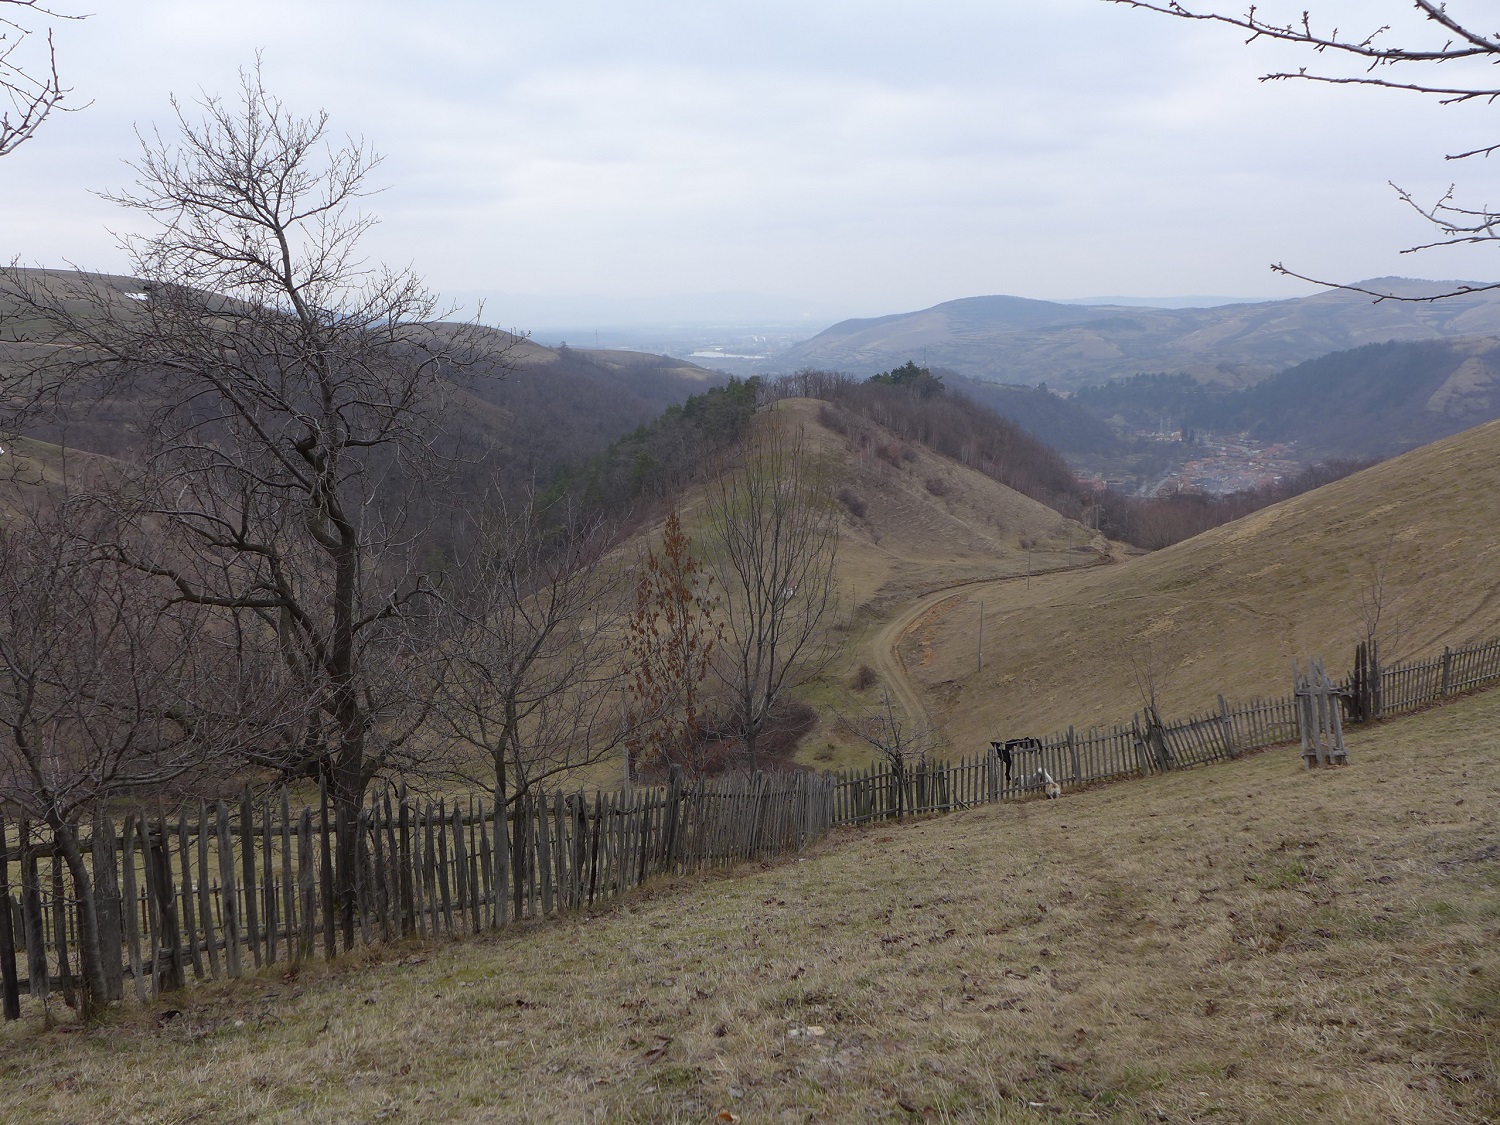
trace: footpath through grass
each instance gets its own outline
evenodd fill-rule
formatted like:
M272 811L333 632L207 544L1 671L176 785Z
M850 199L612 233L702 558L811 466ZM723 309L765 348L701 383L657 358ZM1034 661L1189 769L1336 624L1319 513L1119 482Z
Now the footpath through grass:
M603 916L540 924L460 945L387 950L376 959L195 989L148 1013L124 1012L99 1029L43 1031L35 1022L0 1032L0 1120L56 1122L323 1121L766 1121L1479 1122L1500 1116L1494 1044L1500 1041L1500 768L1500 691L1351 736L1348 769L1306 774L1295 750L1036 802L839 834L800 861L662 885Z

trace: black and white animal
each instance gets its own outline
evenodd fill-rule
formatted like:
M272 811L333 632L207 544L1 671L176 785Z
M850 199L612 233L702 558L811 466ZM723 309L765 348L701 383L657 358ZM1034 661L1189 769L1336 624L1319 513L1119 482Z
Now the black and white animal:
M1039 752L1043 749L1041 741L1033 736L1002 741L992 741L992 747L1003 764L1005 781L1009 785L1012 773L1013 755L1017 752L1035 751Z
M1054 780L1046 769L1042 768L1037 771L1032 780L1034 784L1042 785L1047 799L1058 799L1062 794L1062 786Z

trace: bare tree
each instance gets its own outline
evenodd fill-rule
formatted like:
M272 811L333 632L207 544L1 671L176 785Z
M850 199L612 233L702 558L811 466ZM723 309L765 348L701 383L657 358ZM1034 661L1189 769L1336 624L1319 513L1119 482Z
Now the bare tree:
M757 742L771 721L774 707L786 694L822 671L832 650L826 635L836 620L838 604L837 557L839 538L838 510L827 471L806 446L804 438L772 415L748 443L738 466L716 476L707 488L704 547L722 591L723 636L714 668L726 694L736 734L743 741L751 770L757 767Z
M1361 561L1361 573L1357 578L1357 610L1363 629L1363 640L1376 662L1396 663L1405 658L1401 646L1406 636L1406 625L1395 612L1406 594L1391 580L1391 563L1397 540L1396 532L1387 534L1382 549L1367 551Z
M616 752L630 731L622 725L619 655L624 576L607 551L613 537L604 521L528 502L483 515L465 564L457 568L447 589L451 627L446 639L447 659L432 666L432 736L466 748L479 761L458 765L455 772L466 781L484 781L504 804L520 801L546 781L590 765Z
M1475 25L1449 12L1449 5L1438 0L1410 0L1410 24L1396 34L1413 37L1402 42L1392 42L1393 25L1381 23L1350 35L1335 26L1321 27L1310 10L1301 11L1300 18L1283 22L1262 15L1258 6L1250 6L1242 15L1208 11L1171 0L1108 0L1188 20L1222 23L1248 33L1248 43L1263 39L1295 44L1315 53L1321 65L1342 58L1354 65L1342 74L1335 69L1276 71L1262 75L1262 81L1307 81L1337 85L1370 86L1434 96L1444 105L1493 101L1500 96L1500 87L1488 82L1438 81L1432 69L1447 64L1442 77L1454 79L1453 66L1467 61L1494 62L1500 59L1500 36L1479 31ZM1452 188L1434 203L1424 204L1397 186L1398 196L1440 231L1437 240L1404 250L1407 254L1432 247L1500 241L1500 213L1488 206L1472 207L1459 204ZM1384 299L1424 301L1499 288L1500 283L1459 287L1448 293L1414 297L1380 292L1351 285L1334 286ZM1448 154L1449 161L1492 155L1500 146L1499 142ZM1334 284L1303 276L1278 263L1272 270L1317 284ZM1426 45L1419 42L1423 33L1436 33Z
M300 118L265 90L258 71L244 73L239 101L206 98L197 121L176 100L177 137L144 136L136 186L111 198L157 221L156 233L126 240L142 290L128 301L102 279L85 278L71 289L53 276L10 275L9 287L26 312L48 326L39 343L54 345L50 363L27 373L26 391L76 397L88 385L149 404L141 469L133 478L145 530L114 546L117 562L170 582L174 603L216 607L270 638L307 704L300 733L258 764L327 781L339 822L337 876L346 946L353 936L356 812L372 778L410 765L429 701L411 690L440 595L429 575L430 515L444 499L437 448L446 394L462 367L483 358L481 336L435 323L437 304L413 274L363 266L358 244L375 220L358 209L378 160L363 142L330 143L326 114Z
M100 555L94 542L121 543L123 529L97 504L67 499L59 510L13 511L0 525L0 804L47 826L72 876L79 909L79 947L86 1015L105 998L97 908L79 837L78 818L109 798L144 790L160 792L236 746L275 737L281 709L274 685L240 678L255 668L235 658L232 637L210 606L181 604L164 613L155 579Z
M0 14L0 156L7 155L33 136L53 110L59 108L72 90L61 84L51 30L45 34L46 45L39 58L33 57L27 42L37 33L8 14ZM79 19L44 8L35 0L0 0L0 12L22 9L54 19Z
M837 714L840 729L872 747L891 769L895 782L895 811L898 819L906 814L908 768L924 758L931 743L931 731L925 724L909 725L900 718L887 690L883 690L880 709L862 708L852 715Z

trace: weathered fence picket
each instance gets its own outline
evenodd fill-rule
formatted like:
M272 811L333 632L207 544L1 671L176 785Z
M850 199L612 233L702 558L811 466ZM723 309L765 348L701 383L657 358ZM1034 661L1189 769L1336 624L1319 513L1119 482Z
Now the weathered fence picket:
M139 1001L195 979L237 977L252 967L311 957L320 942L326 958L354 943L458 935L605 902L654 877L717 867L803 848L835 826L958 809L1038 794L1041 770L1070 787L1234 758L1250 750L1299 740L1299 702L1305 720L1336 731L1340 709L1376 719L1500 680L1500 641L1445 650L1433 658L1383 668L1371 652L1344 683L1325 682L1316 700L1289 696L1232 703L1220 695L1215 709L1169 723L1151 707L1128 724L1058 732L1019 752L1008 776L992 752L947 760L931 757L836 773L744 774L691 783L675 772L663 786L594 793L524 792L509 800L417 801L403 787L385 790L354 815L333 815L325 786L315 804L294 812L287 789L182 811L171 825L164 812L127 811L119 831L104 814L75 829L90 858L106 1000L121 998L127 971ZM0 1013L18 1019L23 989L36 998L74 989L80 930L72 880L57 848L30 825L0 815ZM352 895L335 900L334 858L355 863ZM50 879L42 879L39 860L51 857ZM19 952L25 951L28 980L20 981Z

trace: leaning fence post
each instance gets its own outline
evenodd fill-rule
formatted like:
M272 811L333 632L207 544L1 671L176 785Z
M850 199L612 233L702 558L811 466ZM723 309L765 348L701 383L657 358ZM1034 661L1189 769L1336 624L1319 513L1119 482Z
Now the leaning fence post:
M242 971L240 943L241 939L241 920L238 901L238 892L233 853L233 836L231 830L228 805L221 801L216 806L215 832L222 897L221 932L224 942L226 971L231 978L238 978Z
M32 997L45 999L50 991L50 981L45 946L37 858L30 842L30 824L24 819L20 821L21 904L31 993Z
M15 939L9 881L9 856L3 812L0 812L0 1005L3 1009L3 1017L7 1022L20 1019L19 981L15 952Z
M1232 714L1224 696L1221 692L1218 696L1221 735L1226 756L1233 759L1238 757L1238 749L1234 735Z
M243 882L243 922L254 965L260 967L263 961L256 882L257 867L255 851L252 801L250 789L247 785L240 799L241 871ZM269 849L269 839L264 843Z

